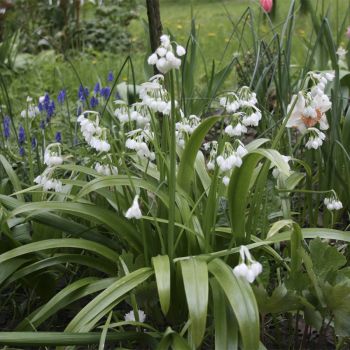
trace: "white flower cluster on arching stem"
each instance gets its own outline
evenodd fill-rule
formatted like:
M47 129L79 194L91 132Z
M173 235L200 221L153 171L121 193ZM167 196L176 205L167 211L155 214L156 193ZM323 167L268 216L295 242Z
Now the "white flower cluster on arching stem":
M172 69L179 69L181 65L181 60L179 57L185 55L186 51L182 46L176 44L176 49L175 54L170 40L170 36L164 34L160 38L161 45L157 49L150 57L149 55L147 62L151 65L155 65L159 72L165 74Z
M170 97L168 91L164 87L163 82L164 84L164 76L160 74L154 75L156 76L151 77L149 81L141 84L139 92L139 96L143 104L147 106L151 111L161 113L165 115L170 115L171 111L171 104ZM179 104L175 101L175 108Z
M86 142L94 149L99 152L108 152L110 149L110 145L107 140L106 133L106 129L99 126L99 113L94 111L86 111L79 116L77 120L80 125L82 133ZM91 114L96 116L94 121L89 120L89 116ZM87 114L88 118L85 117L85 114Z
M260 119L261 121L262 115L260 109L256 107L257 101L256 94L249 89L249 87L243 86L236 92L228 92L225 96L220 98L220 105L224 107L226 112L231 115L230 118L231 122L225 129L226 134L232 137L236 136L240 136L248 131L247 127L253 127L258 126Z
M185 140L191 135L198 126L200 123L200 118L195 115L190 115L188 118L182 117L180 121L176 123L176 140L179 147L184 148L185 144Z
M114 113L120 122L121 123L136 122L136 127L142 128L150 122L151 118L148 106L142 102L135 103L129 107L126 102L121 100L114 101L118 106Z
M107 176L114 175L118 175L118 168L112 164L111 154L108 154L100 158L98 163L97 161L94 168L100 175Z
M259 274L261 274L262 270L262 265L258 262L253 259L250 253L248 248L245 246L241 246L240 249L240 264L236 266L233 268L233 272L236 277L242 277L248 281L250 283L254 282L254 281Z
M44 163L48 166L41 175L37 176L34 180L35 183L42 186L45 191L52 190L56 192L62 192L62 182L58 179L54 178L54 166L60 165L63 163L64 159L61 154L60 143L55 143L47 146L44 155ZM56 148L56 151L51 149Z
M334 197L326 198L324 200L324 204L326 205L327 209L331 211L335 210L339 210L343 208L342 202L338 199L336 198L338 197L332 196Z
M334 73L318 73L310 72L308 83L312 82L314 84L309 91L305 90L299 92L298 95L293 95L291 102L288 106L287 111L290 115L286 125L287 128L296 128L300 133L305 134L309 133L310 137L305 146L309 149L316 149L320 147L325 139L325 135L321 130L327 130L329 126L326 115L326 112L331 109L332 104L325 92L326 84L334 79Z
M232 144L229 142L225 142L222 152L218 156L218 145L217 141L208 142L203 145L205 150L210 151L209 156L209 160L207 164L208 171L215 169L215 163L217 164L221 172L224 173L223 182L228 187L230 177L232 170L236 167L241 167L242 163L243 163L242 159L248 152L242 142L237 140Z
M143 156L151 161L155 160L155 153L149 149L149 145L148 144L152 142L154 137L154 133L150 130L150 126L151 125L147 124L144 129L136 129L129 132L125 135L128 137L125 143L126 148L136 151L137 155L142 158Z

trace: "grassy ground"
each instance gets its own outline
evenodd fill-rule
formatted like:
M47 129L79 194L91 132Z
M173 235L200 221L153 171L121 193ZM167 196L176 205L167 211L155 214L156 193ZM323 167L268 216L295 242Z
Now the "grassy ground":
M161 0L161 14L164 30L172 32L180 44L185 44L190 32L192 13L195 20L199 45L203 60L208 67L214 59L220 66L220 60L224 64L230 60L242 41L236 33L229 42L233 30L233 26L249 6L258 15L254 17L260 34L268 41L271 34L269 22L261 10L258 0L205 1ZM117 55L106 54L86 55L74 55L72 61L85 85L92 86L100 78L103 82L109 70L118 71L127 54L131 54L134 64L137 82L142 82L147 78L144 72L143 65L148 49L148 35L145 26L147 18L146 10L140 1L140 18L132 22L129 29L132 35L132 44L128 53ZM44 53L38 57L33 58L28 69L20 73L11 86L11 95L23 98L23 103L28 94L33 96L42 94L42 90L57 91L62 87L73 86L78 86L79 82L73 73L70 65L59 56ZM312 24L309 16L303 16L298 12L296 23L294 40L293 65L303 64L307 46L307 40L312 34ZM278 4L276 17L272 25L279 33L288 13L290 1L284 0L276 0ZM323 11L328 11L333 27L339 26L335 19L337 10L335 0L323 0L324 6ZM348 2L340 0L338 11L342 17L345 12L350 12ZM247 35L243 38L247 50L250 46L251 34L247 25L246 30ZM318 12L322 13L322 1L318 1ZM199 70L204 72L204 63L199 64ZM347 38L339 36L338 45ZM223 58L223 54L226 44L229 48ZM122 79L127 80L127 71L122 75ZM295 6L300 7L299 0Z

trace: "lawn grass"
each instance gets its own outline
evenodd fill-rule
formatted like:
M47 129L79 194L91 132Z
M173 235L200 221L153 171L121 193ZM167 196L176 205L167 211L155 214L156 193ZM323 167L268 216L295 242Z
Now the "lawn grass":
M197 65L199 76L203 77L205 66L210 67L214 59L218 68L228 63L236 53L241 42L236 33L230 41L234 25L246 10L248 6L256 13L256 27L261 37L268 41L271 36L269 21L261 9L258 0L203 1L161 0L161 16L165 33L169 30L180 44L185 44L190 32L192 13L195 20L199 46L202 58ZM103 83L109 70L117 72L128 54L132 57L137 83L145 81L148 77L143 68L145 59L149 52L147 26L146 27L147 15L144 1L140 1L139 11L140 15L139 19L133 20L129 28L131 35L131 44L129 52L117 55L105 53L73 54L71 61L83 81L84 85L92 87L99 78ZM31 64L15 78L9 88L12 96L22 99L24 104L27 95L37 96L46 91L57 91L64 87L79 87L79 81L73 71L70 64L65 61L62 56L44 53L37 57L33 57ZM297 13L293 46L293 60L291 64L296 67L304 64L308 41L313 31L310 16ZM279 33L288 12L290 1L284 0L278 0L278 10L272 25ZM336 18L337 11L334 0L325 0L323 12L327 12L333 29L338 25ZM243 52L246 53L251 47L251 33L248 26L246 26L245 45ZM349 6L347 1L340 1L338 10L340 17L349 12ZM123 72L121 80L127 80L131 70ZM338 44L342 44L346 39L345 35L338 38ZM318 15L322 12L322 1L319 1ZM227 44L227 50L224 57L223 54ZM299 0L295 6L300 7ZM77 91L67 91L72 94ZM350 24L350 13L348 16ZM242 25L238 30L242 30Z

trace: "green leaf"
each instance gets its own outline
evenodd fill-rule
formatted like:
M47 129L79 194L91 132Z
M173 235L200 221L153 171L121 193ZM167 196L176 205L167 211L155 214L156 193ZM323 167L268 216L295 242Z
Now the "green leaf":
M116 305L120 302L120 298L124 297L125 295L151 276L153 272L151 268L141 268L121 278L115 282L86 305L73 319L68 325L65 330L67 332L83 332L83 330L87 331L94 327L95 322L96 323Z
M223 117L219 116L213 116L202 121L192 134L187 143L181 157L177 177L177 183L184 191L189 192L191 187L191 184L194 179L194 166L198 151L206 135L212 126Z
M135 230L131 223L130 223L122 216L110 210L105 209L92 204L87 204L71 202L55 202L36 202L22 205L13 210L11 214L13 216L34 212L34 216L36 211L49 211L53 210L62 211L66 211L78 217L88 218L94 222L96 221L103 224L108 227L114 232L117 232L124 239L129 242L130 245L139 251L142 251L141 239L139 234Z
M283 313L300 309L302 305L298 296L294 291L287 290L286 285L280 285L273 291L271 296L269 296L266 290L261 286L257 287L253 287L254 293L256 297L259 308L260 313L265 314L273 313L278 314Z
M336 335L341 336L350 336L350 283L349 281L344 283L340 283L334 286L327 283L323 287L325 299L327 306L334 314L334 319L335 331Z
M235 315L239 328L244 349L257 350L259 346L260 329L258 308L254 294L249 284L242 279L235 276L229 266L219 259L215 259L208 264L209 270L213 275L225 293Z
M51 298L47 303L36 310L28 316L17 326L16 330L21 331L29 330L33 329L33 326L38 327L48 319L59 311L65 308L69 305L89 295L105 289L117 280L116 278L107 278L99 280L95 277L87 277L76 281L68 285Z
M168 256L162 256L158 255L158 256L152 258L152 261L155 273L156 280L158 293L161 307L163 313L165 316L168 312L170 306L171 286L171 274L169 258Z
M3 345L26 346L32 346L36 347L41 346L80 345L99 344L101 336L100 332L81 333L57 332L0 332L0 344ZM154 341L151 335L143 332L127 332L111 332L107 334L106 339L109 342L116 342L138 340L140 345L143 344L149 344L154 346Z
M181 265L183 280L189 313L191 324L190 329L192 338L196 347L199 347L203 339L205 331L208 305L208 269L207 264L205 261L193 258L181 261Z
M66 238L64 239L53 239L35 242L27 244L23 246L18 247L0 255L0 264L11 259L30 253L35 253L43 250L63 248L74 248L92 251L104 257L109 260L115 265L118 259L118 255L113 250L98 243L92 242L87 240L70 238Z
M16 192L21 191L22 189L19 178L18 177L16 173L12 168L10 164L4 156L0 154L0 161L12 184L15 191ZM17 199L23 201L24 201L24 198L22 194L17 194Z
M337 270L346 264L346 259L337 249L324 242L322 242L320 238L316 238L310 242L309 246L311 259L312 259L313 265L314 270L318 278L327 279L327 277L333 277Z

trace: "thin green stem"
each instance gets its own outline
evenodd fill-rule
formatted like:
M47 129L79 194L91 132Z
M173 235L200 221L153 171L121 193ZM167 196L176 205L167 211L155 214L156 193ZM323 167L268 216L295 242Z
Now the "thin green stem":
M170 143L169 147L170 159L170 166L168 175L169 195L169 213L168 236L168 253L170 261L172 261L174 254L174 244L175 222L175 205L176 183L176 143L175 126L176 122L175 99L175 91L173 71L170 71L170 87L171 103L170 130Z

